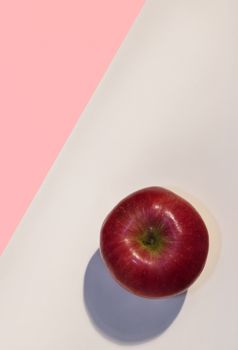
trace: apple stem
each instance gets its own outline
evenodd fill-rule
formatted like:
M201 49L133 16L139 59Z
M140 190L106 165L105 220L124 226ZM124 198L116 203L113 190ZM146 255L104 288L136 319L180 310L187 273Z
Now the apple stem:
M143 242L145 245L149 245L151 246L155 244L156 243L156 239L153 233L154 232L149 232L148 234L143 241Z

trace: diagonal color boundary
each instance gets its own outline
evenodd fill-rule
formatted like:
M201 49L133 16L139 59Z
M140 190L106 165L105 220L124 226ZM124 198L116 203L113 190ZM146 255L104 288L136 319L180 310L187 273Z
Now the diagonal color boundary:
M53 0L38 0L33 2L13 0L4 4L0 14L1 32L5 34L1 39L0 76L0 95L2 99L0 106L0 160L1 164L0 183L0 253L2 252L41 184L58 154L103 75L134 20L142 8L144 0L103 0L96 2L92 0L84 1L64 0L60 2Z

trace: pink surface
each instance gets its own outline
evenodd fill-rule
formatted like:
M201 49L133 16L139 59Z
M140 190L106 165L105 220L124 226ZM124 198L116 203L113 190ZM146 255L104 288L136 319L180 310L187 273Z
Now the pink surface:
M5 247L15 228L35 194L89 99L136 16L142 7L144 0L64 0L60 1L52 0L10 0L0 2L0 94L1 98L0 109L0 162L1 167L0 178L0 254Z

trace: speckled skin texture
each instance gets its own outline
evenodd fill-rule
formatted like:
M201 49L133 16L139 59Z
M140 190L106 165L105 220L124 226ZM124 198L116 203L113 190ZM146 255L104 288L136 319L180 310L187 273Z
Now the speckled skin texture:
M207 229L202 219L196 210L185 200L169 190L159 187L150 187L135 192L124 199L109 213L102 226L100 238L100 248L103 259L113 276L123 287L138 295L151 298L164 297L177 294L187 289L196 279L204 268L208 252L209 242Z

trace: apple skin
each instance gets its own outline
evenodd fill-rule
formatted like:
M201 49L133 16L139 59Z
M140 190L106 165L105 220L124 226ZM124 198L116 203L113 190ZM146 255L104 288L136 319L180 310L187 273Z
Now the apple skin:
M100 233L100 250L103 260L114 278L120 285L136 295L149 298L160 298L178 294L186 290L197 278L203 269L208 255L209 241L208 231L200 215L190 203L171 191L161 187L149 187L135 192L131 194L117 204L104 221Z

